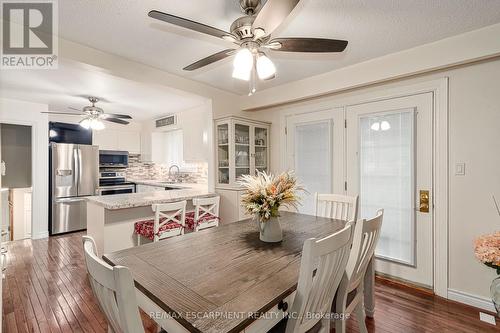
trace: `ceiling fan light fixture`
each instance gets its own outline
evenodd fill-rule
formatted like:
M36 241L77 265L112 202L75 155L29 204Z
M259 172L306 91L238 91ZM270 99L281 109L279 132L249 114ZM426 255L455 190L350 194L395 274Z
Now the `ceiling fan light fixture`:
M105 126L103 122L98 119L93 119L89 122L91 123L90 125L93 130L101 130L105 129Z
M79 123L82 128L87 129L87 130L91 128L91 122L89 118L86 118L84 119Z
M276 73L276 68L274 64L265 54L262 53L258 56L256 64L257 72L259 79L263 80L270 79L274 77Z
M245 81L249 81L251 76L251 70L242 70L239 68L235 68L237 67L233 68L232 77L236 79Z
M245 47L243 47L236 52L236 56L234 58L233 67L241 71L251 71L253 66L253 56L252 51Z

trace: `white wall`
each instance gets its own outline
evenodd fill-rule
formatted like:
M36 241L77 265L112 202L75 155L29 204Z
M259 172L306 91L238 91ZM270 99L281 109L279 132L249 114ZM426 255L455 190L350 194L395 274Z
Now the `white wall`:
M367 93L381 93L387 89L445 77L449 77L449 235L449 290L461 292L485 301L489 300L489 289L492 279L496 277L494 270L487 267L476 260L473 251L473 239L479 235L500 230L500 218L496 212L491 197L493 193L500 199L500 98L498 81L500 77L500 59L497 59L413 78L332 95L316 100L297 103L251 113L253 117L272 122L271 138L272 170L279 171L282 167L282 157L285 148L281 140L280 115L289 112L291 107L313 108L318 104L330 104L335 107L345 101ZM456 163L466 163L466 176L454 176L454 167Z
M44 104L31 103L27 102L9 99L0 99L0 122L32 126L33 154L33 203L32 210L33 214L32 239L48 237L48 118L47 114L42 114L43 111L48 111L48 106Z

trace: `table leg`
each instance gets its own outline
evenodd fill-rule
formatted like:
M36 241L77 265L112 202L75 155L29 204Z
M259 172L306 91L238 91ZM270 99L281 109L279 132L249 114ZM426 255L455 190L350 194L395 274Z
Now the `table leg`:
M375 309L374 284L375 283L374 279L375 275L374 268L374 258L372 257L368 264L364 279L364 300L365 312L367 317L373 318L374 313Z

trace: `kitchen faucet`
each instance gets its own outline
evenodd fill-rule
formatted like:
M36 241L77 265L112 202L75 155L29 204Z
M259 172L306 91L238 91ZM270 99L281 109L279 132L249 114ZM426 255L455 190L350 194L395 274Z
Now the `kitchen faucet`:
M171 165L168 172L169 178L172 178L172 169L175 168L177 169L176 175L178 175L180 173L180 169L178 165L172 164L174 165Z

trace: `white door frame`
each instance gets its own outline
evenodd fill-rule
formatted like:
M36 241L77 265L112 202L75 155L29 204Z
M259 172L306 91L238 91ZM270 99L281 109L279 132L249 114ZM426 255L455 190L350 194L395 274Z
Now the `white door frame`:
M448 177L449 173L448 148L448 77L443 78L431 80L413 84L402 85L398 87L382 87L372 92L362 92L358 95L345 97L340 96L324 97L318 101L308 102L300 102L278 108L280 112L280 146L285 148L281 149L280 164L281 169L285 170L287 166L286 135L286 129L287 117L298 114L309 113L335 108L345 108L350 106L431 92L433 96L433 187L434 194L432 203L434 210L433 233L433 252L434 256L433 279L433 286L435 294L448 299L448 209L449 205L448 198Z
M33 232L34 227L33 199L35 194L38 194L39 188L34 184L36 184L35 180L37 176L36 171L36 152L38 148L37 145L37 123L30 121L26 121L7 119L9 118L4 119L0 119L0 124L16 125L21 126L26 126L30 127L31 131L31 175L32 179L31 207L31 235L30 239L35 239ZM12 231L11 229L9 236L13 239ZM7 168L8 171L8 165Z

